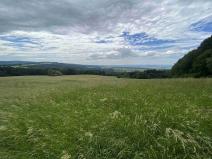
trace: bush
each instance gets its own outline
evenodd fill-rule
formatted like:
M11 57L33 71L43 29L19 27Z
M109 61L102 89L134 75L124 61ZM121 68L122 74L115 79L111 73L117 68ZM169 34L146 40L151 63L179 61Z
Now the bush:
M48 75L51 76L61 76L62 74L62 72L58 70L55 70L51 69L49 70L48 71Z

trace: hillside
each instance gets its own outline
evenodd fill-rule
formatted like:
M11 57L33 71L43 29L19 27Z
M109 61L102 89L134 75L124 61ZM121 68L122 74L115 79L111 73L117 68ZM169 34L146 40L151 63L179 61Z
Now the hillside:
M172 67L172 71L171 71L173 76L178 77L192 76L193 77L205 77L212 76L212 36L202 42L200 46L196 49L191 51L182 58Z

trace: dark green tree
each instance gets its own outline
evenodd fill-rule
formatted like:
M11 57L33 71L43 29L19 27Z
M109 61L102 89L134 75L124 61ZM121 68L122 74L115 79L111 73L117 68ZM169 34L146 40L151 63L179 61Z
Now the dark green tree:
M187 76L196 77L202 77L211 76L212 74L212 36L202 42L200 46L195 50L191 51L178 61L172 68L171 72L174 77L183 77Z

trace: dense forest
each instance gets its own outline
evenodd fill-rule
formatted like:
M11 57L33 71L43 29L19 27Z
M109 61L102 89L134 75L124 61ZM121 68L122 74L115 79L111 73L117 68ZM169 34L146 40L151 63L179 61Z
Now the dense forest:
M182 58L173 66L171 71L174 78L175 77L207 77L212 76L212 36L202 42L200 46L196 49L191 51Z

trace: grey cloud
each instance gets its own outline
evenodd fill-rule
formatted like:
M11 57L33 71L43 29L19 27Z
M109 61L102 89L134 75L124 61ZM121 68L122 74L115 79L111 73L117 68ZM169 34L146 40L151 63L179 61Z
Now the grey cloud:
M95 59L121 59L133 57L137 57L140 56L131 50L132 49L126 48L119 48L121 49L117 49L109 53L94 54L90 55L88 59L92 60Z
M174 54L176 53L172 52L174 53L171 52L165 53L166 52L164 49L164 53L153 51L146 52L144 53L133 50L129 48L118 48L120 49L116 49L116 50L109 53L105 53L93 54L88 57L89 60L94 60L111 59L119 59L136 58L144 58L153 57L157 57L161 56L160 57L169 55Z
M15 30L43 30L52 29L53 27L60 26L68 25L76 23L75 21L80 17L81 12L75 7L69 3L65 1L59 1L57 0L53 1L47 0L43 1L31 0L6 0L0 2L0 19L1 23L0 30L1 32Z
M128 10L134 6L138 2L127 0L112 0L114 1L106 0L101 1L97 0L47 0L43 1L33 0L4 0L0 2L0 21L1 23L0 28L0 32L5 32L15 30L46 30L51 31L63 29L63 27L71 27L82 32L87 32L97 30L105 30L113 27L112 25L122 13L124 11Z
M175 10L176 18L177 21L179 12L191 12L192 8L198 7L194 4L199 4L201 0L190 0L186 1L182 0L173 0L161 1L161 5L157 1L135 0L0 0L0 32L9 32L14 30L37 31L46 31L64 34L69 31L74 31L88 34L94 32L108 33L114 31L120 25L125 28L131 27L131 28L135 27L139 28L152 26L150 30L153 34L156 34L152 28L159 25L163 28L166 24L170 25L168 14L174 14L170 11ZM212 4L209 0L205 0L203 4ZM168 6L169 8L165 12L161 9ZM136 24L136 20L139 20L138 24ZM163 20L160 19L162 15ZM188 5L188 8L184 7ZM207 8L211 10L211 7ZM149 31L146 28L145 31Z

